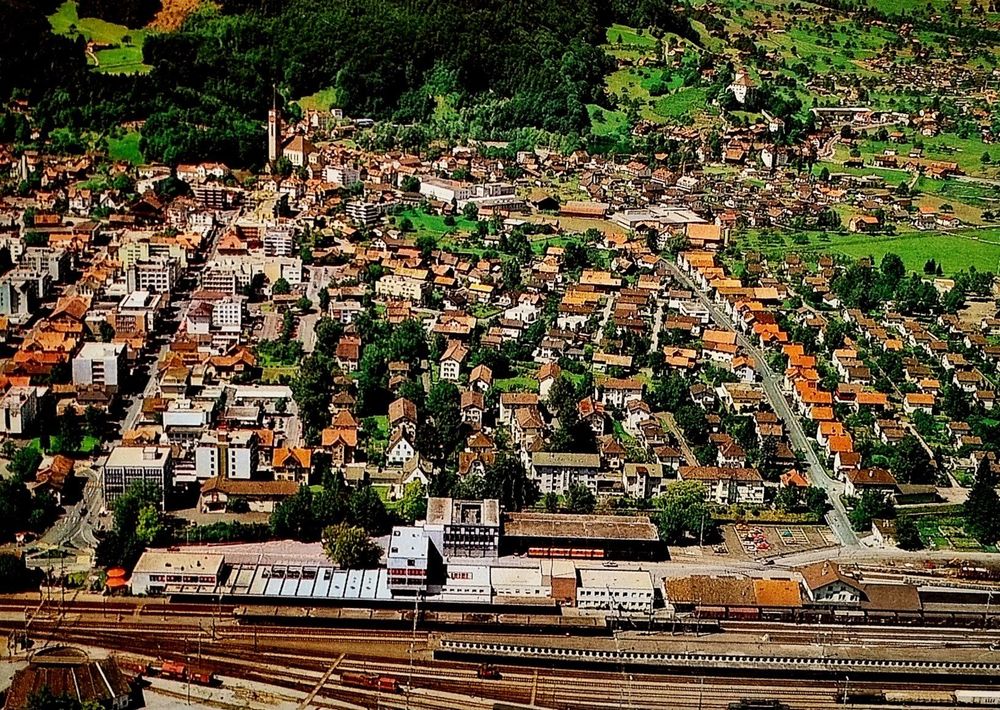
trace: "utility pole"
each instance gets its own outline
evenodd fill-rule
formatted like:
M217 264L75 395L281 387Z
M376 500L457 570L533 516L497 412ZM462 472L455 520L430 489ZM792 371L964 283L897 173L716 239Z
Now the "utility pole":
M415 596L415 600L411 639L409 646L409 663L406 694L406 710L410 709L410 695L412 684L414 657L413 659L415 649L417 625L419 613L419 605L421 590L417 590Z

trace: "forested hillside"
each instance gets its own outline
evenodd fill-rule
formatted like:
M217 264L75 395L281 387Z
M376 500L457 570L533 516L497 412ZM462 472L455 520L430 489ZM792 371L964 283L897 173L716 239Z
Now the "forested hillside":
M83 128L133 118L149 118L144 134L144 152L151 158L173 161L210 155L242 165L260 161L261 122L276 85L282 96L295 97L332 87L345 111L406 124L426 121L444 101L450 113L480 134L498 134L517 127L533 127L561 134L580 133L590 126L587 104L603 102L603 81L611 60L601 48L607 26L616 20L683 31L666 2L627 3L620 0L327 0L228 0L198 9L177 32L149 33L143 46L143 61L153 68L145 77L80 76L83 65L70 40L45 36L44 16L52 7L23 2L29 32L14 35L1 49L0 65L3 93L33 87L50 125ZM147 21L160 6L155 0L84 0L79 9L100 18L133 26ZM28 79L17 62L44 68Z

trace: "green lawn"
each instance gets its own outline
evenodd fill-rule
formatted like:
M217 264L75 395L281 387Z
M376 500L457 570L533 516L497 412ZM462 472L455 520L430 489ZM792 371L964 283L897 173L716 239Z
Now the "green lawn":
M376 433L374 437L377 440L389 441L389 432L388 415L374 415L376 416L367 417L364 421L372 421Z
M145 29L134 29L95 18L79 18L75 0L66 0L48 19L53 31L57 34L71 37L79 35L90 41L103 45L113 45L113 47L96 51L97 64L89 55L87 60L99 71L109 73L147 73L151 67L142 63L142 47L146 34ZM129 42L122 41L127 37Z
M887 253L895 253L900 256L908 269L920 272L928 259L935 259L945 273L952 274L974 265L978 270L997 272L1000 267L1000 233L996 230L977 230L972 232L962 232L961 235L974 235L977 239L965 238L957 233L942 234L920 233L884 238L870 237L861 241L851 238L851 242L834 239L831 244L832 250L854 257L872 256L879 260Z
M607 43L613 46L628 47L647 50L657 48L657 39L647 32L633 28L620 24L613 24L607 31Z
M139 133L134 131L130 131L119 137L108 137L108 148L109 156L112 160L121 161L126 161L134 165L138 165L145 162L139 147L139 142L141 137Z
M286 367L278 366L262 367L261 382L265 384L274 384L279 382L280 378L284 375L294 377L298 370L298 366L290 366Z
M914 516L922 540L928 549L996 552L997 548L993 546L984 546L967 534L964 529L965 521L961 516L928 515Z
M296 101L303 110L310 110L327 111L337 105L337 91L333 86L320 90L310 95L302 97Z
M791 251L802 253L806 257L822 253L838 253L855 258L873 256L878 262L886 253L894 253L900 256L908 269L922 273L923 266L928 259L934 259L946 274L953 274L973 266L982 271L1000 271L1000 228L990 229L966 230L948 233L913 232L892 236L873 236L816 231L798 231L774 229L762 230L749 230L738 238L743 248L760 250L768 254L778 255Z
M153 68L149 65L143 64L142 46L124 45L115 48L100 50L96 52L97 61L96 70L103 73L118 74L148 73Z
M78 453L86 455L90 455L101 448L101 440L90 435L84 435L81 440L81 444ZM34 438L28 442L27 447L37 450L43 454L47 454L59 449L59 437L55 435L50 436L49 447L43 451L41 446L41 442L39 438Z
M587 106L590 117L593 134L601 136L614 135L619 135L628 131L628 123L625 113L621 111L606 109L595 104L591 104Z
M521 391L538 392L538 383L536 379L532 377L522 376L503 379L499 379L494 382L494 388L501 392Z
M692 87L683 89L673 94L667 95L657 99L653 105L652 111L656 114L665 118L675 119L693 115L706 107L707 93L705 89Z
M405 218L410 220L417 235L426 234L440 236L460 231L470 231L476 227L476 222L468 220L461 216L455 216L455 225L451 226L444 224L445 216L426 213L418 209L411 209L403 212L396 216L397 225Z

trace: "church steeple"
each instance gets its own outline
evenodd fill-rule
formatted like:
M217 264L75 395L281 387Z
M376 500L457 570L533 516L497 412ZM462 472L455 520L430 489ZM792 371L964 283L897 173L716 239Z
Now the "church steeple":
M268 161L272 163L281 158L282 146L281 115L277 105L277 94L276 87L273 87L273 101L272 108L268 114L267 132L268 140Z

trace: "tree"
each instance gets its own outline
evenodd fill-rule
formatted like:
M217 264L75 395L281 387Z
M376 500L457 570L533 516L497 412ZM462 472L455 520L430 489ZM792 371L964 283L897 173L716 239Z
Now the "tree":
M406 486L399 507L399 512L402 518L410 523L426 518L427 508L427 491L425 486L419 481L413 481Z
M404 217L398 222L399 229L403 232L410 232L414 231L414 225L412 221L409 217Z
M802 506L803 500L802 489L794 486L783 486L776 495L774 500L774 504L777 509L787 512L796 510Z
M421 181L415 175L407 175L402 178L400 186L403 192L416 193L420 191Z
M381 548L372 541L363 527L341 524L323 529L323 548L328 557L343 569L370 569L377 566L382 554Z
M857 500L854 507L849 513L849 517L852 527L855 531L863 531L870 530L873 519L886 519L895 517L895 509L893 503L884 493L870 489L864 491Z
M102 342L106 343L110 343L113 339L115 335L115 330L113 326L106 321L101 321L99 325L99 336Z
M302 485L297 492L276 505L270 516L269 522L272 533L276 538L289 538L302 541L315 541L317 533L313 513L313 494L307 486Z
M438 246L436 237L431 234L422 234L416 240L415 245L421 252L424 259L429 259L434 251ZM407 231L405 228L403 231Z
M462 214L465 219L469 221L477 221L479 212L478 207L474 202L466 202L462 209Z
M140 557L147 543L140 537L139 526L141 515L146 517L142 534L149 539L155 539L157 531L150 514L146 509L151 508L159 515L158 508L161 502L161 489L149 481L135 481L115 501L113 505L112 530L103 536L98 545L95 554L97 563L106 566L119 566L130 569Z
M920 536L918 526L912 517L908 516L904 516L896 519L896 539L898 547L905 550L917 550L923 548L923 543Z
M287 280L283 277L279 277L273 284L271 290L273 295L286 295L292 292L291 286Z
M88 406L84 412L84 430L87 435L99 440L103 438L106 428L106 412L93 406Z
M578 483L570 486L567 492L567 507L570 513L585 514L589 514L593 512L597 503L595 495L586 485Z
M435 460L444 461L453 453L463 439L460 405L461 394L453 383L442 380L434 384L428 393L425 408L431 422L424 422L419 431L425 435L419 438L421 452Z
M242 514L250 512L250 507L247 499L239 496L233 496L227 500L225 509L227 513Z
M4 594L20 592L36 588L40 581L40 573L36 570L28 570L22 557L9 553L0 553L0 593Z
M829 508L828 494L825 489L815 486L811 486L806 489L805 496L806 505L810 512L820 517L824 516Z
M978 466L973 485L964 504L965 526L967 532L983 545L991 545L1000 540L1000 497L997 492L998 478L992 467L992 461L985 455Z
M894 286L902 280L906 272L902 259L897 254L891 253L886 253L880 264L880 270L886 282Z
M390 527L389 515L381 498L376 490L369 484L360 484L350 493L348 506L349 512L349 519L351 523L362 527L371 535L377 535L384 534Z
M485 482L485 494L489 497L498 499L502 507L509 511L519 511L535 503L538 499L540 494L536 483L528 477L527 471L518 457L504 453L500 453L494 462L486 469Z
M62 414L58 418L58 442L56 448L59 453L68 455L76 453L80 448L82 444L82 430L79 419L75 411L72 407L67 407Z
M8 466L8 470L14 480L23 485L25 483L33 479L43 459L41 452L35 447L24 446L16 450L10 460Z
M890 469L893 475L900 483L909 484L929 484L934 482L936 475L929 456L923 446L917 438L911 434L908 434L893 447L890 459Z
M669 483L664 494L653 501L654 507L658 509L656 520L661 540L666 544L679 544L689 536L694 536L700 539L711 536L715 532L716 524L712 517L711 511L706 501L706 493L703 485L696 481L676 481Z
M307 442L317 440L320 432L329 420L328 408L331 388L329 361L321 358L329 358L328 354L316 352L302 359L298 372L291 382L291 387Z
M155 545L164 538L167 531L159 510L155 505L147 504L140 509L138 518L136 522L135 534L140 541L146 545Z
M551 513L555 513L559 512L559 498L557 494L550 491L543 496L542 500L542 504L546 512Z

